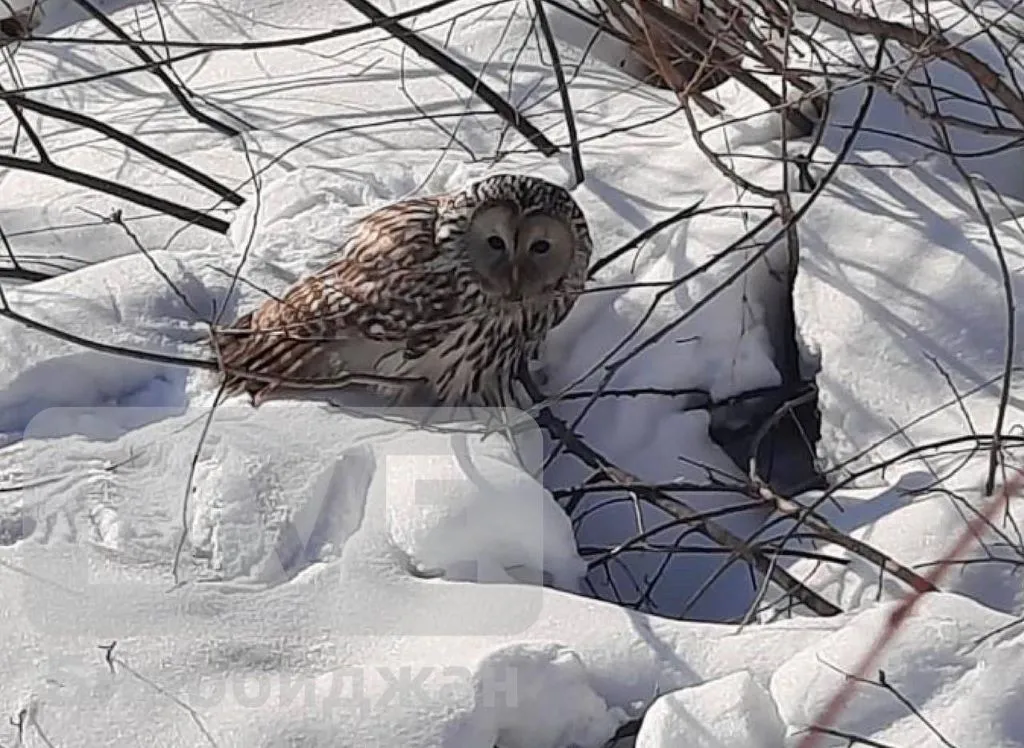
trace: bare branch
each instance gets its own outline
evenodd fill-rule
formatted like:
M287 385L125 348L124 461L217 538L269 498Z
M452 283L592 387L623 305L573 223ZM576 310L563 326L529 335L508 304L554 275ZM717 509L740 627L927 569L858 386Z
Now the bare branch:
M382 12L368 0L346 0L350 5L371 20L375 25L380 27L450 75L479 97L547 157L557 154L559 150L547 137L505 100L471 72L439 49Z
M581 155L578 135L566 79L557 47L544 7L544 0L533 0L540 28L545 39L551 59L565 117L570 144L575 180L574 187L582 184L585 178Z
M209 189L220 197L237 206L243 205L244 200L238 193L191 166L146 144L135 137L122 132L103 122L89 116L56 107L42 102L34 101L17 94L10 94L7 98L8 103L20 109L27 109L60 120L91 129L125 145L135 151Z
M151 69L154 75L159 79L187 113L199 122L204 124L230 137L237 136L238 130L199 111L191 101L186 97L178 86L156 62L157 62L141 45L135 42L115 23L89 0L72 0L112 33L127 44L132 50L144 63L154 65Z
M542 408L537 417L537 423L547 430L570 452L609 481L629 489L638 495L676 518L697 521L703 534L731 550L754 565L758 570L819 615L830 616L840 614L841 610L802 584L785 570L775 564L761 552L750 548L739 538L717 523L701 516L678 499L656 489L644 490L637 487L645 485L642 481L614 465L588 445L548 408ZM528 373L524 371L521 376L521 380L535 402L544 402L544 396L530 380Z
M153 209L165 214L221 234L226 234L229 227L228 222L190 208L139 191L125 185L52 163L40 162L0 154L0 167L27 171L37 173L96 190L127 201Z
M992 68L961 45L949 42L941 33L934 31L928 34L899 23L865 15L855 15L825 4L819 0L792 0L794 6L801 11L812 14L853 34L875 36L881 39L893 39L921 59L931 55L955 65L971 75L980 86L989 92L1012 113L1017 120L1024 125L1024 100L1013 91Z

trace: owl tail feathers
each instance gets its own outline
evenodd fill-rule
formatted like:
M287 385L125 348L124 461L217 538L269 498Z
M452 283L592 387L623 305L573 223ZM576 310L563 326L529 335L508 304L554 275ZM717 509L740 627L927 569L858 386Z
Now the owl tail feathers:
M232 395L246 393L250 395L253 406L258 407L277 390L288 385L281 380L299 378L301 372L316 354L316 346L310 341L286 337L266 331L260 331L252 326L252 313L240 317L230 328L214 331L211 341L221 370L223 395Z

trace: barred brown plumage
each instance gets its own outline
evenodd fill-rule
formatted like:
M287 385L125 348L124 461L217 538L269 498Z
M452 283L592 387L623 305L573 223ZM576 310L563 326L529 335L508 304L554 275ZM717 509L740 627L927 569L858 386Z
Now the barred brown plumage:
M503 405L512 403L511 381L523 361L536 355L548 332L566 317L584 286L593 245L583 212L567 190L540 178L517 174L498 174L476 181L455 192L406 200L374 211L357 223L335 259L315 274L298 281L279 299L270 299L212 335L227 393L249 392L257 406L274 392L352 377L400 378L401 402L425 390L435 402L448 405L465 404ZM421 381L420 388L409 385L409 379Z

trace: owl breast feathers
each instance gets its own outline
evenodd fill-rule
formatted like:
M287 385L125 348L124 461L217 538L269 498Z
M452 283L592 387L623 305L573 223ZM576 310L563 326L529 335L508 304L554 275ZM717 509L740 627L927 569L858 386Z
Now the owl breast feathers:
M564 320L584 286L593 246L583 212L566 190L544 180L521 175L495 175L476 182L457 192L403 201L375 211L357 223L336 260L292 286L280 299L273 298L212 335L226 393L248 392L257 406L274 392L358 383L399 391L399 402L409 402L410 393L425 394L437 404L513 404L511 383L521 363L536 355L549 330Z

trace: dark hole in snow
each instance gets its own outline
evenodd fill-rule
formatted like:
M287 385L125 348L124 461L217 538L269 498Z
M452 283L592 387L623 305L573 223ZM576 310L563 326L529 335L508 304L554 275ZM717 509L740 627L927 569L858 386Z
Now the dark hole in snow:
M28 537L34 532L36 525L35 521L29 516L8 516L6 517L0 517L0 546L11 546Z
M807 490L827 488L827 482L817 468L816 452L820 434L820 413L814 388L817 366L809 361L802 348L793 310L792 283L797 265L794 261L785 268L778 268L774 283L770 284L767 324L770 331L775 366L781 374L782 382L779 387L739 397L711 406L709 435L746 474L753 457L757 475L777 494L790 497Z
M791 408L784 416L771 423L779 409L807 390L807 383L796 382L796 386L784 386L756 397L727 404L712 410L709 435L735 462L746 473L753 455L757 473L778 494L789 497L806 490L827 488L827 482L816 469L815 450L820 434L820 418L816 398Z

